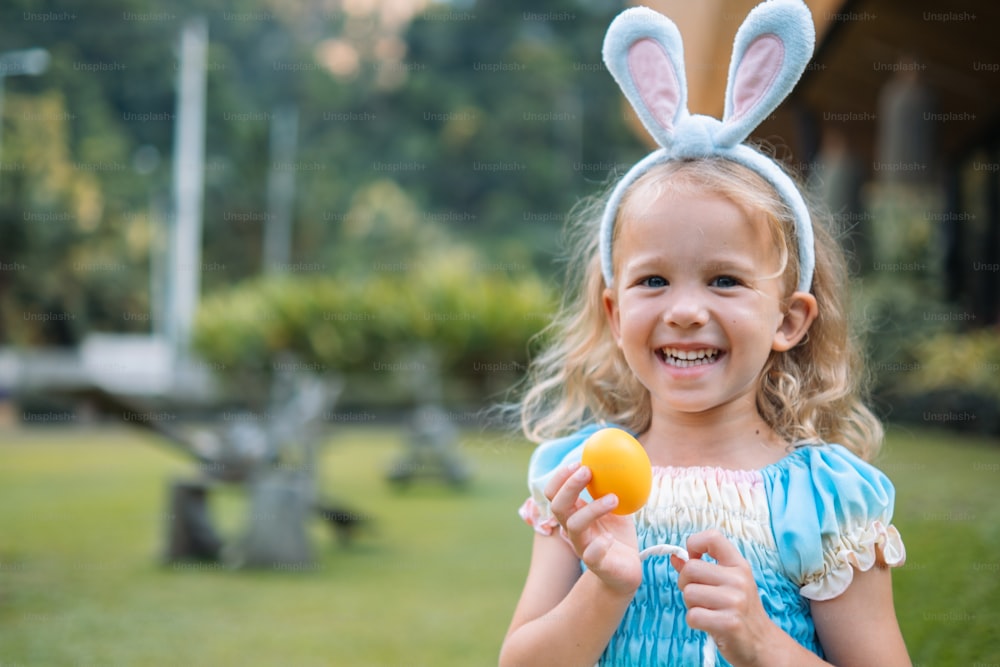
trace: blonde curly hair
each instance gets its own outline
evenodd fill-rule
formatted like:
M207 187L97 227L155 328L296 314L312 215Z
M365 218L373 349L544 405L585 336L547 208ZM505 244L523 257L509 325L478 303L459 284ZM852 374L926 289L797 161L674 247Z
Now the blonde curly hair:
M563 299L554 320L538 335L542 348L529 365L525 391L519 406L522 430L529 440L540 442L572 432L594 421L605 420L641 434L649 427L651 418L650 394L630 370L610 331L602 301L605 285L601 270L598 230L607 195L584 201L572 214L567 247L570 263ZM859 342L852 329L847 300L847 269L843 251L828 227L830 219L820 218L811 206L817 258L811 291L818 303L819 313L801 344L785 352L772 352L759 374L756 402L760 415L785 441L798 444L840 443L867 461L873 459L882 442L883 426L864 403L866 382ZM688 186L729 199L755 219L766 219L782 259L786 297L797 288L799 268L794 222L790 211L770 185L760 175L732 161L716 157L668 162L650 169L630 189L621 203L615 228L633 204L634 194L649 186Z

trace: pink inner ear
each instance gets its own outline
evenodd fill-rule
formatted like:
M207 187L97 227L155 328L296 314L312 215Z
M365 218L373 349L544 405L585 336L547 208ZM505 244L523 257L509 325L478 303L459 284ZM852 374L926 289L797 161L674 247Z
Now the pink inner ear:
M768 34L759 37L747 48L737 70L732 89L732 116L729 120L737 120L752 109L771 87L779 74L784 57L784 45L776 35Z
M666 130L670 131L678 108L680 96L678 80L673 65L662 46L653 39L645 38L631 45L628 52L628 62L629 70L643 103L657 122Z

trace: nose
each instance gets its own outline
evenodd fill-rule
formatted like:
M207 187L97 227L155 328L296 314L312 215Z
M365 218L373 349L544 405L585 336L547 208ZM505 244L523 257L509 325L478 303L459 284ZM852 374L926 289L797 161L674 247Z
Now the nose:
M697 288L672 287L663 315L664 322L671 327L684 329L706 325L709 315L704 296L699 294Z

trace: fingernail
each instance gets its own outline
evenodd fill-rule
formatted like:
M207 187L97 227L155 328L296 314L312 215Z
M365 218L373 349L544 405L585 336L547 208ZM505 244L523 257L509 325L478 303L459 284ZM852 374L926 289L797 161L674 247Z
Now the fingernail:
M569 472L573 472L581 467L581 461L573 461L566 465L566 470Z
M614 494L607 494L599 500L604 506L609 507L615 507L618 503L618 497Z
M574 477L578 479L582 479L586 476L587 472L586 468L581 466L574 474Z

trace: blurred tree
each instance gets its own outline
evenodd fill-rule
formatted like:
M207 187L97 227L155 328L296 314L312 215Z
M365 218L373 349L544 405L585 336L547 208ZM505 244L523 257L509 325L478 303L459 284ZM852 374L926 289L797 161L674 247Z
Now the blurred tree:
M580 196L595 191L613 166L636 158L643 150L627 130L618 93L599 59L600 38L617 7L579 0L554 0L541 11L529 1L452 3L247 0L180 0L167 6L147 0L97 0L73 11L46 0L13 0L0 9L0 38L7 48L45 47L53 56L47 74L8 85L0 211L0 263L0 297L6 326L0 330L0 342L71 342L87 331L150 331L150 278L168 219L176 69L175 45L180 24L193 13L208 17L209 31L205 214L202 288L205 295L253 276L261 270L261 234L267 218L268 126L276 107L292 103L300 111L296 162L278 167L296 172L292 272L332 274L342 264L358 275L401 260L409 249L394 236L393 202L407 201L409 243L442 245L455 238L475 243L484 259L470 270L490 275L496 265L548 272L564 214ZM68 313L57 333L51 323L23 317L36 311Z
M9 82L3 118L5 147L0 192L0 261L16 268L4 272L0 295L3 318L0 341L41 344L71 344L90 329L125 330L148 327L148 319L129 317L145 311L148 279L148 211L151 188L148 177L134 168L133 157L136 147L169 139L171 128L162 118L172 114L162 106L171 99L170 43L157 33L155 24L124 20L145 3L96 1L87 6L86 15L45 2L7 2L0 11L0 35L6 48L44 47L52 54L49 67L42 76Z

